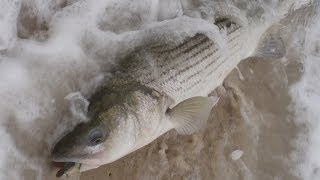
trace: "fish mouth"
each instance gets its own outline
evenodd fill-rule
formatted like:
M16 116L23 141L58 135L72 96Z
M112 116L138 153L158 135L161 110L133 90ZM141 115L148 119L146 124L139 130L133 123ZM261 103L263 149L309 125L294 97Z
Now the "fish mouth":
M81 163L71 162L59 162L53 161L53 166L58 167L56 168L60 168L59 169L56 174L56 178L57 176L58 178L63 176L64 175L74 174L75 173L80 172L81 165L82 165Z
M70 162L53 162L55 167L61 168L57 171L56 176L57 177L59 177L57 178L64 176L62 175L66 175L68 176L70 174L77 173L75 172L80 172L81 165L80 163Z
M57 157L53 157L52 162L53 166L57 168L58 168L58 170L56 174L56 177L62 177L64 175L68 176L69 175L77 173L81 172L80 171L80 170L82 163L75 161L73 160L75 159L63 158L59 158L56 156Z
M54 157L53 155L52 162L53 166L59 169L56 174L56 177L60 177L64 175L68 176L74 174L78 173L95 168L99 167L101 164L97 163L99 164L94 163L86 158L72 157L63 157L55 155ZM98 160L95 158L99 158L100 153L98 153L94 155L98 157L96 157L93 159ZM93 157L92 157L88 159L92 159Z

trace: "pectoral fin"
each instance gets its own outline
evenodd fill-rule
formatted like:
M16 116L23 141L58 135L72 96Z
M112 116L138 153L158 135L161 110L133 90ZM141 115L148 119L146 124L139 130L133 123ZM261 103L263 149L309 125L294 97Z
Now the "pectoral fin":
M183 101L167 112L170 117L171 122L173 123L175 128L179 134L191 134L193 133L202 127L206 122L209 116L211 110L214 105L218 102L219 98L217 97L211 96L213 97L194 97Z

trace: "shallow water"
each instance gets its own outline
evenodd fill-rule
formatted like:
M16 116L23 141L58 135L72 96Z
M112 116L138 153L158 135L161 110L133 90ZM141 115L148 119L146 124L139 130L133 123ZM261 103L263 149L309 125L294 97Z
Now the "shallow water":
M263 180L276 179L299 179L290 172L291 165L289 154L294 148L290 141L294 139L299 129L293 122L287 108L291 101L288 91L289 87L286 73L296 75L298 69L297 65L290 66L290 70L277 60L246 59L238 65L244 80L239 79L239 73L236 69L227 77L223 84L212 94L217 94L222 98L212 112L206 128L191 136L181 136L172 131L166 134L146 147L118 161L100 168L83 173L80 179L102 179L106 177L110 179L219 179L259 179ZM232 160L231 153L237 150L243 151L243 155L237 160ZM296 77L292 77L290 84L296 81Z
M0 179L54 179L56 170L51 166L50 152L57 139L70 130L78 123L87 120L84 113L86 108L79 106L79 101L84 102L103 81L110 76L109 72L119 59L147 42L165 35L175 43L179 43L186 37L199 32L207 32L218 43L223 44L220 35L209 30L213 19L219 16L230 14L243 25L257 18L269 21L277 21L277 12L293 10L308 0L296 2L292 0L277 1L200 1L185 0L177 1L137 0L133 1L99 0L60 0L56 1L34 0L1 0L0 5L0 98L0 141L2 145L0 149ZM318 179L320 164L318 152L319 146L319 70L319 40L320 18L307 9L304 17L292 15L281 23L288 54L282 59L246 59L239 66L239 71L234 70L215 92L221 97L219 104L213 110L206 128L191 136L180 136L173 131L166 134L146 147L114 163L68 178L73 179L148 179L152 178L163 179ZM173 23L164 24L169 19L184 15L200 18L207 21L186 21L182 24L179 18ZM243 153L239 160L234 160L229 156L234 151ZM315 0L313 6L318 7L319 2ZM159 26L166 27L159 30ZM315 7L314 11L319 12Z

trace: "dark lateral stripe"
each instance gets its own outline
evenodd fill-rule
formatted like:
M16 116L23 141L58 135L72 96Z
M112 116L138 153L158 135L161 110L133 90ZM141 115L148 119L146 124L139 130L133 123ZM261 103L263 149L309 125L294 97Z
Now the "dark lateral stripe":
M167 52L171 54L171 55L176 57L177 56L181 55L183 53L187 53L190 51L182 49L179 49L183 47L187 49L192 49L187 47L195 47L200 44L202 43L206 43L203 41L211 41L208 37L202 34L198 34L195 36L199 36L203 38L201 38L200 37L199 42L197 38L194 38L196 37L191 38L181 45L169 52ZM229 35L238 30L242 27L240 26L235 26L235 28L231 29L227 29L227 35ZM167 58L167 59L163 61L165 61L170 58ZM180 54L179 51L182 51Z
M199 73L205 69L200 69L202 70L198 70L197 72L190 75L180 82L183 83L184 83L188 81L195 76L199 74L201 74ZM209 60L209 56L210 57L216 52L211 51L211 52L208 53L210 54L205 55L202 59L197 62L198 63L194 65L197 65L206 60ZM216 58L212 60L209 64L212 64L218 60L218 58ZM209 65L206 65L206 69L207 67Z
M180 75L180 74L185 72L191 68L192 68L197 65L204 61L206 59L204 58L202 59L201 59L197 61L196 61L190 65L179 71L175 74L176 76ZM194 58L198 55L199 55L210 48L211 46L212 48L213 44L211 44L207 45L207 46L203 48L192 56L191 56L187 58L186 59L188 60L192 58ZM210 52L214 53L217 52L217 48L214 48L213 51Z
M183 82L183 83L187 82L197 75L198 75L202 72L207 70L211 68L214 63L216 63L221 57L221 55L219 55L219 58L214 58L216 59L210 62L210 63L206 65L204 69L199 70L193 74L189 76L181 82ZM213 53L208 54L205 58L208 59L213 57L210 57L214 54ZM213 69L216 70L216 68Z
M218 49L216 48L213 49L215 50L209 52L205 57L198 61L197 61L181 70L180 70L173 75L168 78L167 77L167 81L169 81L173 79L175 77L180 75L180 74L185 72L190 69L199 64L208 58L208 57L217 52ZM200 49L201 50L195 53L197 54L194 54L188 57L185 61L187 61L192 58L193 58L203 52L207 50L212 46L215 44L211 43L205 47ZM228 44L232 44L232 43L239 35L234 37L229 40L228 39ZM216 61L214 59L212 63ZM166 71L162 73L164 75Z
M166 55L160 54L158 51L155 58L157 58L158 66L157 68L161 71L165 66L167 61L171 60L174 61L175 57L179 57L182 54L186 54L190 51L196 49L195 47L200 46L208 42L208 38L206 36L199 34L198 34L194 37L189 39L187 43L184 43L179 46L179 48L174 48L178 50L174 51L175 52L176 52L175 55L171 54L164 54ZM148 66L145 64L148 62L145 62L141 64L142 67L137 68L133 68L136 70L132 71L140 77L144 75L148 75L151 73L149 72L144 72L146 73L141 72L145 69L148 69ZM161 74L161 76L166 74L166 72L165 72ZM173 64L173 67L179 63L177 61L177 64ZM168 70L173 68L169 66ZM178 54L177 56L176 54L177 52Z
M196 34L195 36L186 40L185 42L178 46L174 48L169 50L154 52L157 53L157 58L161 59L159 63L161 69L169 60L175 59L175 57L179 56L184 53L188 53L196 47L203 43L206 43L206 41L212 41L209 39L204 35L200 34ZM242 27L226 19L227 20L219 22L216 24L220 27L218 28L221 29L227 27L227 24L230 23L232 27L228 27L227 30L227 35L228 35L236 31ZM158 48L160 47L156 47L154 50ZM161 58L162 56L163 58L163 59Z
M217 55L219 56L215 58L211 56L215 53L211 52L205 56L201 61L201 62L205 59L209 61L209 62L205 67L204 69L201 69L194 73L190 75L181 81L181 85L182 85L187 82L194 77L198 75L202 72L207 70L216 62L221 58L221 55ZM230 55L231 57L235 55L240 49L239 45L236 42L235 45L234 43L230 49L232 49L232 51ZM214 70L210 71L209 75L210 74L214 71L224 63L227 58L223 58L226 59L224 60L219 64L218 65ZM208 59L212 59L211 61Z
M216 53L218 49L216 48L212 51L208 51L208 52L204 57L192 64L179 71L173 75L169 77L161 83L161 85L165 84L166 81L169 81L183 73L206 60L215 53ZM140 77L145 77L145 80L147 84L151 83L155 81L155 79L151 74L150 76L151 71L146 71L141 69L138 71L136 71L136 74ZM188 60L197 56L210 48L210 46L212 46L215 44L211 43L209 44L203 48L199 49L201 51L198 51L185 59L185 61L189 61ZM214 63L219 59L221 58L221 55L219 53L218 57L212 59L209 63L204 70L207 69ZM193 74L188 77L181 82L182 83L184 83L191 79L193 77L200 73L200 71L199 71L195 74ZM171 68L167 69L169 70L163 71L161 72L160 77L162 77L166 74L167 74L170 69L173 69ZM230 39L228 42L230 45L239 35ZM233 46L229 49L233 49L234 45ZM181 63L177 63L176 65L180 64Z
M178 54L177 53L178 56L182 54L186 54L193 50L194 49L200 44L203 44L207 42L209 40L206 38L204 39L197 44L195 44L188 48L184 50Z
M185 83L197 75L201 73L199 72L201 72L206 69L220 58L216 58L214 59L207 65L206 65L205 69L198 70L196 73L194 73L187 77L183 80L180 82L183 84ZM201 61L201 62L205 60L208 60L214 53L215 52L211 52L205 56ZM221 57L220 55L219 57Z
M188 40L187 42L176 48L174 49L179 49L170 53L172 54L167 54L163 59L159 57L158 62L159 67L158 68L161 73L160 72L160 77L162 77L167 74L170 70L174 69L174 67L178 67L180 63L186 62L212 47L214 44L210 39L203 35L197 35L197 37L194 37ZM161 85L164 85L166 81L170 81L171 80L175 77L195 66L208 59L209 56L211 56L219 50L215 48L211 51L209 51L207 55L199 61L192 64L179 71L173 75L165 79L163 79ZM148 84L153 82L156 80L150 76L150 72L148 71L143 72L145 73L140 73L138 74L143 74L149 77L146 83ZM227 33L232 35L232 33L240 29L242 27L234 25L234 28L227 29ZM188 55L187 58L180 58L180 56L179 55L178 58L174 58L178 56L173 56L173 54L177 54L177 53L181 55L182 54ZM240 35L237 35L228 40L227 44L229 44L235 40ZM210 61L209 66L211 66L216 60L217 59L221 58L221 54L214 60ZM169 60L170 60L174 63L168 66L170 67L168 67L164 65L169 65L164 62ZM194 50L194 51L190 56L190 51L191 51ZM196 40L198 41L195 45L194 41ZM184 47L182 50L177 48L182 48L180 47ZM164 55L159 53L163 58ZM206 46L206 43L210 43L208 44ZM166 67L166 69L162 68Z
M179 76L180 74L185 72L191 68L192 68L198 64L205 60L206 59L201 59L200 61L196 61L196 62L188 66L181 70L180 70L171 76L166 79L165 81L169 81L173 79L175 77ZM194 58L194 57L204 51L210 47L209 45L206 49L203 49L193 56L186 58L189 59ZM214 50L215 52L217 51L215 50Z
M223 65L227 59L228 61L228 58L224 58L224 60L220 62L217 66L208 73L207 73L206 77L211 76L209 75L213 75L211 74L216 71L221 65L222 67L222 63ZM231 59L234 55L234 54L238 52L238 50L239 52L241 47L239 45L239 47L235 49L233 53L231 55Z
M161 51L155 51L155 52L160 54L158 55L162 55L164 53L168 53L173 52L177 50L182 50L188 48L190 46L190 42L192 42L191 45L196 42L196 43L200 41L201 41L207 37L201 34L196 34L194 37L190 38L189 38L184 42L177 46L172 48L168 48L167 46L162 46L165 48Z
M183 91L184 92L191 89L196 86L200 83L201 83L202 80L200 79L198 80L192 84L186 87L182 88L183 86L182 85L174 89L173 90L173 91L178 92L180 92L182 89Z
M173 60L178 59L175 57L179 57L184 55L182 54L187 54L196 49L197 48L201 48L201 45L205 44L211 41L205 36L202 36L205 38L200 41L196 42L190 40L190 44L189 42L187 47L186 45L187 48L181 49L179 49L166 55L163 59L160 59L159 64L161 68L165 66L168 61L170 62L170 61L175 63L175 61Z
M169 61L167 60L172 60L173 64L169 65L170 67L167 69L171 69L177 65L185 61L187 61L191 58L190 57L192 58L199 53L195 51L195 54L191 54L189 57L189 58L182 59L182 62L178 61L178 62L173 59L176 59L172 57L182 56L181 55L182 53L178 55L172 56L167 57L166 59L162 59L161 63L159 67L159 68L163 68L166 64ZM188 53L196 48L200 49L201 52L203 52L203 48L206 49L208 48L208 45L202 48L201 46L209 42L210 44L210 46L214 44L209 38L206 38L205 41L201 41L202 44L199 43L192 46L194 48L189 48L188 51L185 50L184 54L188 54ZM231 34L241 28L240 27L240 26L231 31ZM237 37L234 37L230 40L232 41L239 36L235 36ZM216 52L217 50L217 48L213 48L215 49L212 51ZM227 43L230 43L230 41L229 39Z
M194 87L195 87L199 84L201 83L202 79L200 79L198 80L192 84L190 85L186 88L184 88L183 92L184 90L184 92L193 88Z
M221 54L218 54L218 57L216 57L210 61L209 62L206 66L204 70L209 69L207 68L211 67L211 65L221 58ZM232 44L237 37L240 37L238 36L240 35L236 36L232 38L229 40L229 44ZM234 54L236 51L234 49L238 44L236 43L234 44L233 44L231 48L230 48L232 52L233 50ZM211 52L204 57L205 58L209 59L214 53L215 52Z
M169 51L165 52L156 52L159 54L157 55L160 59L161 55L162 57L165 56L163 60L161 61L164 65L168 60L170 60L174 57L176 57L182 55L180 54L187 53L192 50L193 47L197 47L199 44L204 43L206 42L204 41L212 41L204 35L202 34L197 34L196 36L188 39L188 40L177 47ZM227 35L229 35L241 28L242 27L234 24L233 28L231 28L227 29Z
M190 55L185 58L181 58L182 62L177 60L179 59L177 57L176 61L174 61L175 63L168 67L167 70L163 70L162 74L161 75L161 76L166 74L167 71L174 68L175 67L180 66L178 65L184 62L188 62L191 58L193 58L198 55L202 53L204 51L208 49L214 45L215 44L210 42L210 44L206 45L204 44L202 44L202 46L205 45L205 46L200 48L200 47L196 49L192 49L195 51L193 53L187 54L185 55ZM217 48L214 48L212 51L216 52L217 50ZM185 68L191 68L189 67L191 66L187 67ZM199 51L196 51L197 50Z

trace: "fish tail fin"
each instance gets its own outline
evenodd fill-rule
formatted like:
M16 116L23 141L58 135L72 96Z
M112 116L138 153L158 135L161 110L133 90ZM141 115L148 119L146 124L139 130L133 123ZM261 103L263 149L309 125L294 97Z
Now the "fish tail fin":
M278 28L278 26L274 26L270 28L262 35L253 56L257 57L266 58L276 58L276 59L284 57L286 54L286 49L285 44L282 37L281 38L281 34Z

